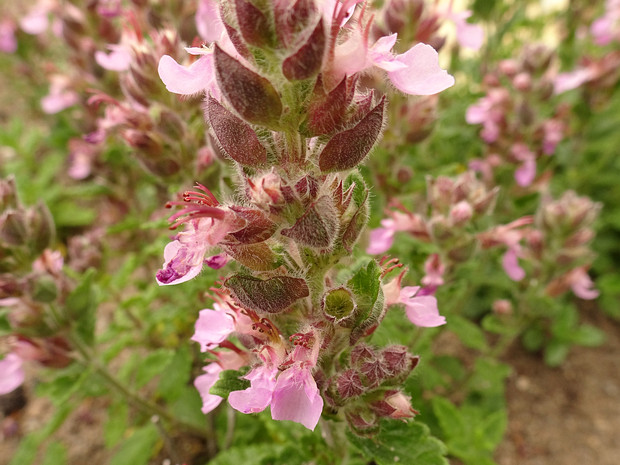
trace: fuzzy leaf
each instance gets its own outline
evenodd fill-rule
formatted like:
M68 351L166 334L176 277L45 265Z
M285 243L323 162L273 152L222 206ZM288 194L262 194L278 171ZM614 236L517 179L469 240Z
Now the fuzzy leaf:
M368 206L365 200L364 200L352 217L342 236L342 246L351 254L352 249L360 235L366 225L368 218ZM368 195L368 191L366 191L366 199Z
M235 391L244 390L250 387L250 381L242 378L249 370L249 367L244 367L246 368L239 371L235 370L224 370L219 374L219 378L214 385L210 388L209 393L227 399L230 392Z
M313 0L298 0L293 3L289 2L274 2L274 13L277 35L281 42L287 47L294 42L298 34L302 32L308 26L316 11L316 7Z
M296 222L291 228L283 229L281 234L292 239L296 242L307 247L322 248L327 248L331 246L338 232L339 223L337 212L330 197L326 196L322 196L308 208L308 209Z
M351 169L358 165L365 158L379 138L383 123L385 100L384 96L379 103L353 128L337 134L329 141L319 156L319 166L322 172L333 172Z
M245 228L229 234L241 243L248 244L263 242L273 235L277 229L277 225L266 216L266 214L259 210L246 207L232 206L231 209L241 218L247 221Z
M266 150L262 145L253 129L246 123L231 113L215 99L209 95L207 99L206 111L208 120L217 141L225 153L227 155L235 161L243 165L255 167L264 164L267 160L267 154Z
M304 279L287 276L279 276L264 280L250 276L237 274L229 278L224 283L226 287L230 289L238 302L250 309L266 313L277 313L285 310L299 299L309 296L309 289Z
M281 101L277 91L269 81L243 65L237 60L220 49L216 43L214 53L216 74L219 87L234 109L249 123L270 126L277 126L283 109Z
M240 31L243 38L248 44L258 47L261 47L271 42L271 37L269 23L267 17L257 8L250 2L243 0L235 0L235 7Z
M311 34L303 45L293 54L284 60L282 67L283 74L290 81L307 79L317 74L321 69L325 47L326 39L322 17Z
M265 242L260 242L259 243L251 244L223 245L224 251L234 258L236 261L249 268L256 271L268 271L277 268L280 264L278 258Z
M346 76L333 90L327 94L324 92L323 83L320 75L316 82L313 95L308 110L308 118L306 121L307 130L313 135L317 135L328 134L333 132L343 125L347 107L350 102L350 95L348 91L349 84Z
M370 438L359 437L348 430L347 435L352 444L362 451L366 457L371 458L379 465L392 465L396 463L422 465L449 465L445 455L447 451L445 445L435 437L431 436L427 426L417 422L402 422L384 419L381 423L379 434Z

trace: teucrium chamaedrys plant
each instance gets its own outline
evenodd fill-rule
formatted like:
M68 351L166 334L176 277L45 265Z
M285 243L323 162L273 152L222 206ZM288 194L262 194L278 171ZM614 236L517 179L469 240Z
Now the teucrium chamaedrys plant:
M194 383L201 394L205 414L217 406L226 395L232 407L244 413L260 412L270 405L273 419L295 421L313 430L322 416L345 418L355 432L369 435L378 429L380 417L411 418L416 413L400 386L419 361L404 346L372 347L367 341L391 305L404 304L410 321L419 326L437 326L445 323L432 296L417 295L418 287L401 287L401 276L394 280L383 279L398 261L366 259L351 270L350 255L367 222L369 191L357 170L381 136L387 99L359 85L359 75L372 66L385 70L393 86L406 94L431 95L451 86L455 79L439 67L437 53L429 45L419 44L399 56L391 52L397 38L395 34L367 43L372 17L371 6L361 1L295 1L253 2L248 1L202 2L202 19L212 32L213 42L187 51L199 58L186 68L167 55L159 62L159 74L169 91L187 95L204 93L205 118L221 152L235 166L237 189L233 198L221 202L203 185L169 205L183 207L171 217L172 229L182 229L164 251L165 263L156 278L161 285L182 283L199 275L204 263L216 269L235 259L239 271L228 275L214 292L214 308L201 310L193 339L214 357Z

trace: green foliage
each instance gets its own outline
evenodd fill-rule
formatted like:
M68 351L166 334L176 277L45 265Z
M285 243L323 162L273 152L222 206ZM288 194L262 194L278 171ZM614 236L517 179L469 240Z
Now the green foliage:
M224 370L220 372L218 381L210 388L210 393L227 399L229 394L233 391L244 390L250 387L250 381L241 378L250 370L248 368L240 370Z
M380 431L374 438L363 438L348 432L347 436L351 443L364 453L365 457L371 457L379 465L390 465L396 463L424 465L447 465L449 461L445 458L446 448L443 443L431 435L427 426L421 423L413 421L407 422L385 420L381 422Z
M131 432L128 438L123 442L110 460L110 465L146 465L149 461L150 457L154 455L159 439L159 434L156 427L151 424L147 425Z

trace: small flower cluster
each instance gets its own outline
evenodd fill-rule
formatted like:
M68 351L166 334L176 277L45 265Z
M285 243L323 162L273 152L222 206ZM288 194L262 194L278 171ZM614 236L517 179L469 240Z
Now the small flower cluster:
M54 241L55 229L51 215L43 203L29 209L19 201L14 180L0 180L0 309L8 309L7 317L13 333L10 339L11 352L0 363L0 394L11 392L24 382L24 373L21 365L23 360L34 360L45 366L60 368L69 364L71 360L69 354L71 350L69 343L60 333L61 322L50 312L49 305L53 302L64 302L71 290L71 284L62 272L63 259L60 253L49 249Z
M481 138L486 145L484 158L470 161L470 168L482 173L484 180L490 185L494 185L498 182L495 178L502 170L512 172L518 186L525 188L534 183L540 170L539 165L555 152L557 146L565 137L567 108L560 106L556 107L553 114L545 114L545 104L552 96L555 73L552 68L553 52L543 45L532 45L525 48L519 60L503 60L496 69L488 73L483 80L487 94L467 110L466 119L469 124L482 124Z
M202 0L199 11L210 43L186 49L198 59L186 67L170 56L162 56L157 71L168 89L176 94L204 96L205 117L217 151L235 167L237 189L228 199L220 200L202 184L168 206L182 208L170 217L173 229L182 228L164 250L164 264L156 279L161 285L178 284L196 277L204 265L217 269L234 260L241 269L225 278L214 292L215 305L200 312L193 339L214 358L195 383L203 398L203 413L214 409L225 396L232 407L247 414L270 408L273 419L295 421L313 430L323 413L347 419L357 432L373 432L381 417L410 418L415 412L400 386L418 361L401 346L374 348L365 341L380 324L390 306L403 304L410 319L421 327L445 324L433 296L418 295L419 288L401 287L402 276L389 280L384 276L399 266L395 260L366 260L352 268L346 264L367 221L369 191L357 170L381 136L385 117L386 97L357 86L361 74L374 68L383 70L395 88L405 93L431 95L451 86L455 80L438 66L437 53L429 45L419 44L402 54L392 53L397 35L384 36L369 44L372 15L370 5L359 0L335 1L266 2L259 5L243 0L219 3ZM245 366L251 370L228 374Z

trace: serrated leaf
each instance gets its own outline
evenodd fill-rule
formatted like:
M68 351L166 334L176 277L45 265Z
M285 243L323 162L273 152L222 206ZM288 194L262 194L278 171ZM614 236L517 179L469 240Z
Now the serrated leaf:
M309 289L304 279L287 276L278 276L264 280L247 275L236 274L226 280L223 285L232 291L233 295L237 301L248 308L261 312L270 313L277 313L287 309L298 300L309 296Z
M224 370L219 374L219 378L214 385L210 388L209 393L227 399L230 392L235 391L244 390L250 387L250 381L242 378L248 371L248 369L244 369L240 370Z
M378 465L392 465L396 463L422 465L449 465L445 455L447 450L444 444L438 439L430 435L430 431L426 425L416 422L403 422L384 419L381 423L379 433L373 438L363 438L355 435L348 430L347 435L348 439L368 457L374 459Z
M66 311L68 315L73 321L75 325L75 330L84 342L91 346L94 341L95 323L96 316L97 300L93 283L95 271L91 269L85 273L80 282L67 298L65 305Z
M105 444L107 448L112 448L119 442L127 431L129 426L128 421L129 410L127 401L116 401L107 409L108 417L103 428L103 435Z
M486 350L488 346L487 341L483 332L479 327L470 321L458 315L452 315L450 318L450 324L448 329L456 334L460 340L466 347L477 350L482 351Z
M189 381L191 375L192 359L189 347L183 345L176 350L173 357L163 371L166 375L161 377L157 389L157 393L163 397L167 402L171 402L177 399L183 392L184 388Z
M146 465L149 461L156 451L155 447L159 439L159 434L156 428L152 423L147 425L134 431L132 435L125 441L121 444L118 450L110 460L110 465Z
M135 371L135 384L138 389L144 386L155 376L165 373L165 369L173 358L175 353L170 349L160 349L155 351L150 352L146 357L142 358Z

